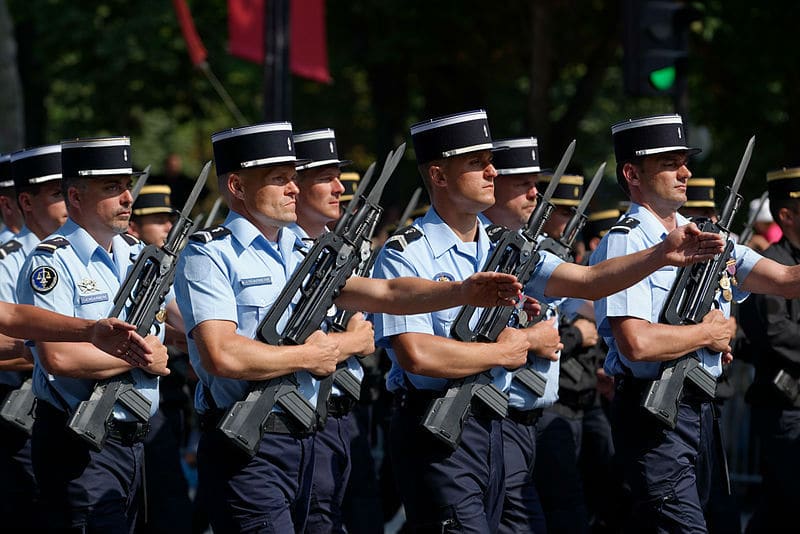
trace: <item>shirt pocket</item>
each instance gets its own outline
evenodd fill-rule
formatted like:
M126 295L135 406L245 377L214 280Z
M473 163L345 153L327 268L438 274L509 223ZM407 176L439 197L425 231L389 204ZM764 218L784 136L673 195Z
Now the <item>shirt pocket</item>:
M669 294L676 280L676 271L671 268L663 268L654 272L650 278L650 283L652 294L652 301L657 319L660 318L663 308L667 300Z
M240 322L240 326L248 324L258 324L265 316L269 308L276 298L274 291L271 291L267 285L260 285L256 286L242 287L236 295L237 314Z

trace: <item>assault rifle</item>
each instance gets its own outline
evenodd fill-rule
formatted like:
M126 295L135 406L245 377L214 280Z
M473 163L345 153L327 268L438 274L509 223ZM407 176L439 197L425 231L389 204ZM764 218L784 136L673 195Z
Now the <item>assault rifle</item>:
M573 263L574 259L573 245L585 224L587 219L585 212L597 189L603 177L606 166L604 161L597 170L579 203L578 206L574 207L572 216L565 226L560 238L548 237L542 240L539 246L539 250L547 251L555 255L564 261Z
M123 310L127 310L125 320L136 327L140 336L147 336L159 315L164 300L173 282L177 261L193 223L189 216L205 184L211 165L210 160L204 166L185 205L162 246L146 245L139 254L131 270L115 296L110 317L120 317ZM96 451L100 451L104 446L113 417L113 409L117 403L143 424L149 420L151 403L142 393L135 389L132 371L97 382L89 400L80 402L77 408L68 421L68 427Z
M32 387L32 378L27 378L20 387L9 392L9 393L3 401L2 408L0 408L0 418L29 435L31 434L34 421L34 410L33 410L35 398ZM131 192L132 197L135 201L142 188L146 183L150 173L151 166L149 164L144 170L141 176L137 179L136 183Z
M730 282L726 270L733 248L733 243L728 238L733 218L740 205L742 198L738 191L750 160L755 140L753 135L748 143L722 211L716 223L708 219L700 219L696 222L701 231L721 234L726 237L726 245L722 252L710 260L681 268L669 293L661 313L660 322L672 325L698 324L709 313L716 302L720 291L731 291ZM700 357L695 351L681 357L662 364L660 376L649 384L642 401L643 408L671 429L675 428L679 403L684 394L686 381L712 400L716 392L716 379L701 366Z
M360 400L361 388L361 380L350 372L345 361L339 363L331 378L334 384L350 397L356 401ZM371 240L374 233L374 227L368 239L363 242L367 249L362 249L362 258L366 252L368 255L365 261L360 262L353 274L357 276L369 276L380 249L373 249ZM354 312L349 310L339 310L333 318L328 323L332 331L339 332L344 332ZM398 226L403 225L415 209L423 188L417 188L405 209L399 220ZM317 403L328 401L320 395ZM330 387L326 387L327 393L330 393ZM322 386L319 392L323 392Z
M468 416L474 398L480 400L492 413L505 418L508 410L508 395L495 387L489 370L475 375L452 381L444 396L433 400L429 406L422 422L424 428L445 444L455 450L459 445L464 422ZM521 232L504 231L482 271L514 274L523 286L528 282L539 259L537 242L545 223L554 209L550 199L573 154L576 142L573 140L566 150L544 194L539 196L536 207ZM451 329L451 334L455 339L465 342L494 342L505 327L527 326L527 319L519 307L491 307L483 309L474 328L470 326L476 307L468 305L462 307ZM540 396L544 393L547 378L524 365L515 372L514 378Z
M367 196L361 194L349 204L333 231L324 234L318 238L258 327L257 336L260 340L271 345L302 345L312 333L319 330L335 298L364 257L369 238L383 211L377 203L385 185L402 158L405 148L404 143L396 151L390 152L378 181ZM276 405L282 409L300 429L310 430L318 423L314 408L298 391L295 375L291 374L265 381L251 383L246 398L233 404L216 427L236 446L248 455L253 456L258 450L268 417ZM286 326L279 331L277 325L287 310L291 310ZM359 185L359 190L363 189L375 168L371 166Z
M587 219L586 210L602 180L606 166L604 161L597 170L579 203L573 210L573 215L565 226L560 238L546 237L539 245L539 250L547 251L555 255L565 262L574 262L574 256L573 245L585 224ZM585 369L576 358L570 358L560 362L561 371L577 382Z
M738 243L746 245L754 235L754 227L757 217L768 198L768 191L764 191L759 199L757 209L750 215L746 224L742 232L739 236Z

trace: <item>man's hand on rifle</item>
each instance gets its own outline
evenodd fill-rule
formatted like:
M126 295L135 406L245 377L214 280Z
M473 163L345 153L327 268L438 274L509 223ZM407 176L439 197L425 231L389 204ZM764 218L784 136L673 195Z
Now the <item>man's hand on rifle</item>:
M550 319L539 321L534 325L521 330L527 334L529 345L529 351L533 352L538 356L553 361L558 360L559 356L558 351L563 349L563 345L560 341L560 336L558 330L555 326L555 317Z
M334 372L337 364L341 355L339 345L333 336L330 336L318 329L308 337L304 345L311 348L309 360L306 366L304 366L307 371L316 376L327 376Z
M521 295L522 286L514 275L496 272L478 272L465 279L461 284L461 291L464 303L470 305L479 307L514 306Z
M168 359L168 353L166 345L162 344L157 336L149 335L145 338L145 341L153 353L152 357L153 363L141 367L149 373L160 376L165 376L171 373L167 367Z
M731 352L730 341L735 334L736 324L733 318L726 318L720 309L714 309L704 316L700 325L706 333L707 337L707 342L705 346L712 352L719 352L726 353Z
M683 266L712 259L717 254L723 251L725 244L724 237L716 233L706 232L701 232L694 223L689 223L670 232L661 245L667 265Z
M526 364L529 347L529 341L527 333L520 329L507 327L501 331L497 338L496 345L498 346L492 348L492 352L497 354L501 360L498 364L510 370L516 369Z
M347 349L342 351L345 358L350 355L367 356L375 352L374 333L373 324L365 318L363 313L357 311L350 319L347 325L346 332L353 335L353 340L356 344L351 348L354 350Z
M96 321L91 330L91 342L98 348L135 366L145 366L153 362L153 351L144 340L136 331L136 327L117 318L107 318Z

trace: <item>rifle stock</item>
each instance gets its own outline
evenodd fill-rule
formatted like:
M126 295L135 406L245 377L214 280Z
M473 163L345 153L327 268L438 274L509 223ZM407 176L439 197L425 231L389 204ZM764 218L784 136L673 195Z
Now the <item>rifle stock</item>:
M0 417L12 426L31 436L34 420L34 411L35 397L32 387L32 378L27 378L20 387L9 392L3 401L2 408L0 408Z
M137 327L137 332L143 336L147 336L155 322L164 300L172 284L178 259L193 223L189 216L206 181L211 165L210 160L205 165L184 207L162 246L146 245L138 255L136 261L116 295L110 317L120 317L127 308L126 320ZM133 377L129 371L109 379L98 381L89 399L80 403L68 421L68 428L96 451L102 450L108 436L108 430L113 418L113 408L118 403L140 422L145 423L149 421L151 402L135 388Z

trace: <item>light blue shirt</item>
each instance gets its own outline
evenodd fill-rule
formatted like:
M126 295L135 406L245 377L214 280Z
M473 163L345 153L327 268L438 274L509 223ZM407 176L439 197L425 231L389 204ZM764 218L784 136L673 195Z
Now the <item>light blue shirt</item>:
M345 362L348 371L361 382L364 375L364 370L357 356L350 356ZM289 227L303 242L309 250L313 245L314 239L310 237L302 227L293 222ZM333 383L331 390L331 395L337 397L344 394L338 386ZM334 317L338 312L335 303L328 312L328 317Z
M0 232L0 244L4 243L10 240L15 237L15 233L7 227L4 227Z
M296 234L285 228L280 231L277 243L271 243L251 222L232 210L223 224L231 233L205 243L191 240L181 255L175 281L175 291L188 335L188 345L191 362L201 382L213 395L213 403L206 399L203 387L198 387L195 396L196 409L202 413L214 406L224 409L245 398L249 387L248 381L219 377L210 373L203 367L192 331L198 324L209 320L230 321L237 325L236 333L255 340L257 328L304 257L305 246ZM315 404L319 383L308 372L297 372L299 391L313 406ZM288 310L277 327L282 329L289 317Z
M636 377L646 379L658 378L661 362L633 362L621 352L613 337L609 317L633 317L658 324L662 309L679 270L679 267L665 266L631 287L594 302L597 331L603 337L609 348L604 367L608 376L628 374L628 369ZM591 255L590 264L594 265L605 259L625 255L648 248L663 241L668 233L659 220L643 206L633 203L626 216L638 220L639 224L628 232L611 231L603 237L598 247ZM746 246L734 245L731 259L735 260L735 276L740 287L755 264L763 257ZM703 368L717 378L722 372L721 353L713 353L701 348L698 352ZM730 304L718 292L715 306L721 309L727 318L730 314ZM733 299L740 303L749 295L734 284L731 288ZM690 221L677 213L677 225L682 226Z
M136 256L144 246L140 243L131 245L120 235L113 237L111 254L104 249L82 228L69 218L64 225L47 239L63 237L70 243L51 252L37 249L30 254L22 267L17 286L17 296L20 303L30 304L66 315L95 320L108 317L113 307L113 300L131 268ZM54 406L64 410L64 402L72 412L80 401L88 400L96 382L90 379L72 378L48 374L42 365L37 350L34 345L34 394ZM131 374L134 379L136 389L151 401L151 416L158 410L158 378L149 375L138 369L132 369ZM113 417L123 420L136 420L133 416L116 404ZM55 281L43 286L42 273L55 274ZM162 341L164 329L162 324L156 331Z
M21 247L0 260L0 301L12 303L17 303L16 291L17 281L22 266L27 256L39 242L38 237L25 226L16 236L12 234L9 240L13 239L20 243ZM23 383L26 373L15 371L1 371L0 376L0 384L18 387Z
M543 375L546 380L545 392L542 396L538 397L516 380L507 380L508 386L506 391L509 395L509 406L524 411L550 406L558 400L558 386L560 367L559 360L553 361L537 356L533 353L529 353L527 367ZM545 288L553 272L563 261L555 255L545 251L539 251L539 260L530 278L526 284L524 290L525 295L537 299L542 306L542 313L545 319L555 318L553 327L558 330L558 306L562 298L545 297ZM492 224L484 214L480 214L479 218L487 225Z

